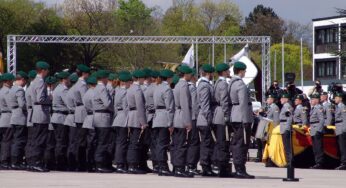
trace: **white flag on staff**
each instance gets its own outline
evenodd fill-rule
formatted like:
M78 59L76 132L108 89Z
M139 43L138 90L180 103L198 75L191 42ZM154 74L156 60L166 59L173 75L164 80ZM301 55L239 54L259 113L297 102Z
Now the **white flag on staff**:
M194 61L194 45L191 45L191 46L184 58L182 62L182 64L185 64L191 68L193 68L195 64Z
M244 56L248 56L249 45L247 44L246 43L245 47L236 54L231 58L231 65L235 63L237 61Z

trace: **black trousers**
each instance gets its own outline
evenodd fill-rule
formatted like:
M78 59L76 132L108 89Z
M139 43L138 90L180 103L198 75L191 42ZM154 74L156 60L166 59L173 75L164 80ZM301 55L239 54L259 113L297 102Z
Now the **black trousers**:
M257 159L262 160L264 147L265 143L265 142L261 140L263 139L260 139L256 138L257 150Z
M213 130L215 134L216 140L215 148L216 146L215 155L215 160L220 163L228 163L230 159L230 143L229 141L230 137L229 126L226 131L226 129L226 125L215 125ZM226 137L226 132L227 130L228 132L228 141Z
M112 154L111 154L109 149L111 142L111 135L112 128L108 127L103 128L97 127L96 129L95 127L96 139L95 158L95 162L97 167L110 167L112 162Z
M115 154L115 158L114 160L117 165L123 165L127 164L126 156L127 152L128 142L128 128L126 127L115 127Z
M340 153L340 160L341 164L346 165L346 134L345 132L343 133L342 134L338 136L338 142Z
M86 144L85 148L86 152L86 164L88 169L93 169L91 168L95 167L95 157L94 159L96 146L97 145L96 140L96 133L94 129L89 129L83 128L82 127L81 132L84 136L86 139Z
M185 128L174 128L174 130L172 136L171 155L171 161L174 167L182 168L186 166L187 163L186 163L188 144L187 132Z
M61 124L53 124L53 125L55 132L55 140L56 142L54 154L55 154L55 158L58 169L59 168L63 169L67 167L67 152L69 136L69 127L65 125Z
M55 132L54 130L50 130L48 131L46 147L44 154L44 162L47 168L50 169L55 169L56 164L55 159L55 147L56 143L55 136Z
M151 159L154 164L153 165L159 161L159 159L157 155L157 151L158 139L159 129L157 128L152 128L151 131L151 144L150 148L151 154Z
M314 154L315 159L315 163L317 164L321 164L321 166L324 162L324 156L323 139L323 133L317 131L315 136L312 136L312 146Z
M82 128L82 124L78 123L77 122L76 127L69 127L69 142L67 154L69 167L73 170L79 169L80 170L85 170L86 166L86 150L85 152L86 140L84 136L83 138L83 134L81 130Z
M193 120L192 123L192 128L190 132L189 131L188 139L187 158L186 163L187 161L187 165L195 167L197 167L197 164L200 159L200 141L199 132L196 126L196 120Z
M13 129L13 140L11 148L11 160L12 164L18 164L23 163L24 158L25 154L25 148L27 141L27 127L24 125L12 125Z
M33 152L31 151L33 151L32 147L33 149L33 127L31 126L26 128L28 133L27 138L27 142L25 148L25 158L27 165L31 165L30 166L34 165L33 160Z
M13 130L15 130L11 127L7 127L9 128L0 128L0 131L2 136L1 143L0 160L1 164L5 164L9 165L11 161L11 147L13 139Z
M251 124L236 123L232 123L232 126L234 133L233 137L231 141L233 159L233 163L234 163L236 169L239 168L245 168L245 164L247 160L247 155L249 147L251 130Z
M133 166L140 165L143 161L142 157L143 157L142 153L143 147L143 136L144 132L140 132L143 130L140 128L130 128L129 141L129 143L127 153L127 160L128 164Z
M32 148L33 164L36 165L43 165L44 155L44 154L46 147L48 135L48 124L34 124L32 128L32 137L33 141Z
M283 135L282 133L282 138L285 151L285 153L287 164L291 164L290 163L292 160L292 151L291 144L292 140L291 139L292 135L291 135L290 131L285 131Z
M214 149L214 143L215 145L211 132L211 127L207 126L205 127L198 127L199 132L201 141L200 146L200 165L203 166L210 166L212 162L212 157Z
M157 162L162 165L166 165L167 163L168 158L168 154L167 154L170 142L170 133L167 127L160 127L158 128L154 128L153 131L157 133L157 139L156 137L157 142L156 149L155 147L156 152L155 154L157 158Z
M149 159L148 154L150 148L151 151L152 147L151 140L152 124L152 121L151 121L147 124L150 126L146 128L142 134L142 145L140 161L141 159L141 165L146 165L147 160ZM155 160L155 153L153 157ZM151 152L151 155L153 155L153 152Z

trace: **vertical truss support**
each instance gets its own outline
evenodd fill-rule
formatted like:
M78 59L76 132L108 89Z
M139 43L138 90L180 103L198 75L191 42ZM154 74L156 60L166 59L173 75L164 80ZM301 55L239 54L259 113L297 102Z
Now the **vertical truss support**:
M271 71L270 46L271 46L270 39L267 41L262 43L262 102L265 102L266 96L265 98L265 93L268 88L270 87L271 81Z
M14 36L9 35L8 37L7 35L7 72L15 74L16 72L17 57L16 46L16 37Z

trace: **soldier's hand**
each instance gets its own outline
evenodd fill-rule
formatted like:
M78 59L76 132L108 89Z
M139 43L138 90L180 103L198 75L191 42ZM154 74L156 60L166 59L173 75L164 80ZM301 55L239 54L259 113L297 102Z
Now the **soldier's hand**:
M188 132L191 131L192 127L192 125L188 125L187 124L186 129Z
M148 124L144 124L146 125L142 125L141 128L143 130L147 128L148 126Z
M169 127L168 130L169 128L170 135L172 135L174 130L174 127Z

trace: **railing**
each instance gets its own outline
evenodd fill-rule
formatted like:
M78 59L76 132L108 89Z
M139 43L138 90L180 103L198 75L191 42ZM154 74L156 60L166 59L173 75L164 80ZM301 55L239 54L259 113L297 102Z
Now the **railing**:
M334 43L330 43L332 44L326 44L316 45L315 49L315 53L337 53L338 51L338 44ZM346 43L345 46L346 48Z

